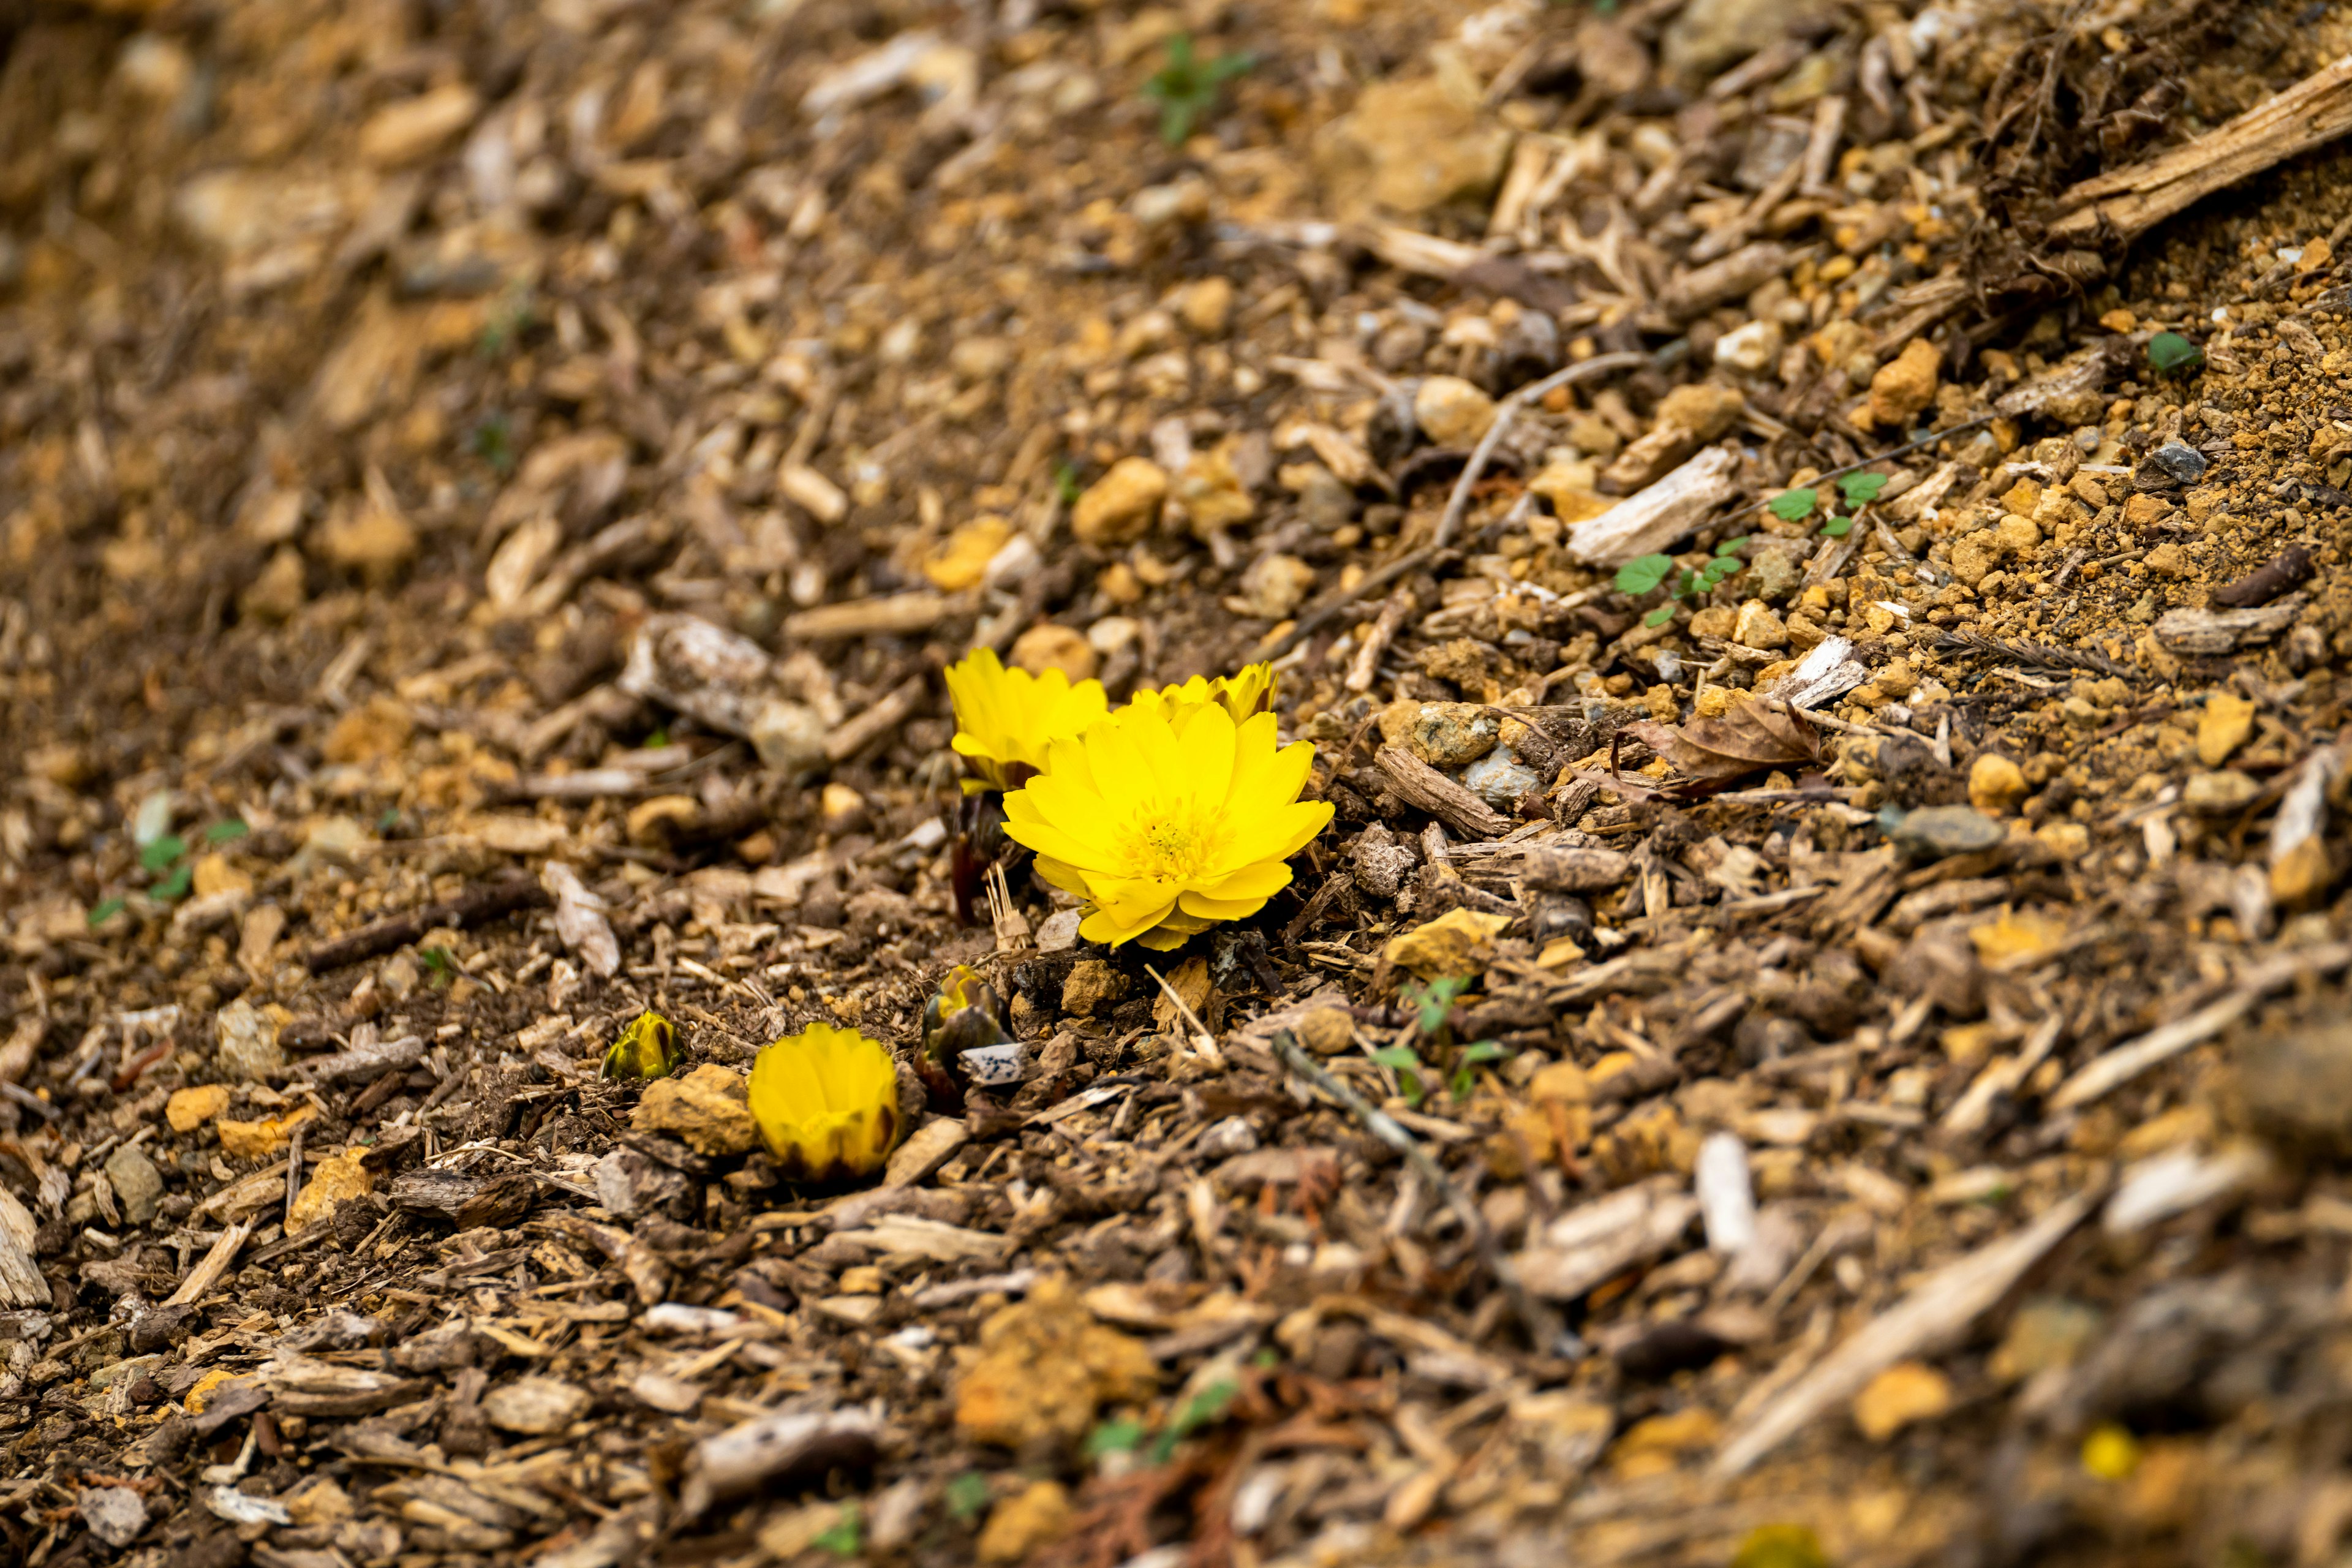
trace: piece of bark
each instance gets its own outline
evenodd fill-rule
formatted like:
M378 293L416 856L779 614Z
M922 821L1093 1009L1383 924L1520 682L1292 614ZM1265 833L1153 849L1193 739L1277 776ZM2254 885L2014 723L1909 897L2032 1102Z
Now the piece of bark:
M314 1083L322 1086L361 1077L372 1078L389 1072L404 1071L423 1059L426 1042L419 1036L406 1036L397 1039L353 1046L351 1049L303 1064L303 1069Z
M356 1367L348 1367L299 1354L281 1356L262 1370L262 1377L270 1389L275 1408L287 1415L343 1416L369 1415L421 1396L429 1390L429 1383Z
M426 1168L394 1175L386 1194L395 1210L454 1219L458 1210L479 1194L485 1184L481 1179L453 1171Z
M2041 414L2057 401L2103 390L2116 372L2117 356L2103 343L2077 352L2055 366L2010 390L1994 402L1995 411L2011 418Z
M1663 1178L1613 1194L1568 1212L1545 1228L1540 1237L1519 1254L1518 1265L1528 1289L1545 1299L1564 1301L1578 1299L1601 1284L1670 1251L1701 1208L1695 1197L1676 1190L1674 1178Z
M2064 1199L2020 1232L1987 1245L1935 1271L1900 1302L1855 1332L1789 1388L1779 1394L1726 1442L1714 1461L1717 1474L1727 1477L1741 1474L1822 1412L1848 1400L1885 1367L1950 1342L2003 1298L2029 1270L2083 1221L2103 1194L2095 1189Z
M621 956L618 941L606 916L606 901L589 890L571 866L560 861L550 861L541 869L540 885L555 901L555 922L558 938L594 974L608 979L618 971Z
M2299 594L2264 607L2220 610L2184 608L2168 611L2156 621L2153 631L2159 644L2173 653L2198 655L2225 654L2248 644L2268 641L2294 622L2306 604L2306 596Z
M2347 56L2204 136L2157 156L2081 183L2060 198L2061 216L2047 227L2052 246L2079 244L2109 237L2126 244L2205 195L2230 186L2352 131L2352 56Z
M42 1307L51 1304L51 1290L37 1262L37 1226L29 1212L4 1187L0 1187L0 1303L12 1307Z
M1783 276L1800 258L1790 247L1775 242L1748 244L1715 261L1683 274L1669 285L1659 299L1660 308L1669 315L1685 320L1737 298L1744 298L1770 279Z
M910 714L926 691L926 679L919 675L910 677L864 710L849 718L829 734L824 744L827 760L836 763L850 760L872 742L898 727Z
M1570 554L1588 565L1616 566L1645 554L1666 551L1690 535L1716 508L1736 498L1737 456L1723 447L1711 447L1698 453L1651 486L1570 529L1568 541Z
M355 931L315 945L305 957L305 965L315 974L382 955L415 942L428 931L445 926L462 930L550 901L535 879L526 874L511 874L467 889L457 897L406 913L382 919Z
M1855 646L1846 638L1832 635L1815 646L1796 667L1760 695L1767 700L1783 700L1793 709L1811 710L1868 679L1868 669L1850 657Z
M827 1412L783 1412L758 1417L701 1440L691 1454L680 1496L680 1511L688 1519L701 1517L716 1503L792 1477L869 1463L878 1449L882 1426L877 1416L866 1408L854 1406Z
M165 1301L166 1306L194 1305L199 1303L220 1281L258 1222L240 1221L227 1225L209 1250Z
M908 635L929 630L948 617L954 608L953 602L940 594L927 590L818 606L788 616L783 627L786 637L800 641L817 641L877 635Z
M2272 561L2210 593L2210 605L2225 609L2242 609L2263 606L2309 582L2316 571L2311 552L2300 545L2290 545Z
M1527 886L1537 890L1565 894L1581 894L1610 889L1622 885L1632 873L1631 858L1614 849L1584 847L1570 848L1535 847L1526 852L1520 875Z
M1376 765L1398 796L1408 804L1433 816L1475 839L1498 838L1512 824L1472 792L1400 746L1382 746L1375 755Z
M256 1412L271 1403L271 1391L262 1381L230 1383L217 1389L205 1404L203 1411L191 1419L191 1427L198 1437L209 1437L235 1420Z

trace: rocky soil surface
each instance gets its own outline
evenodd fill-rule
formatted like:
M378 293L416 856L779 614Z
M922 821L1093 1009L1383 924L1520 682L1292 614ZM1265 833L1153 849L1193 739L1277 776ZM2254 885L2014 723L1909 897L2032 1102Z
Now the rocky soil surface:
M2336 6L1881 0L549 0L0 2L0 1556L37 1568L1026 1563L1054 1568L1448 1563L2336 1563L2351 1530L2352 571L2352 25ZM1082 941L1079 908L964 805L943 669L974 647L1129 693L1271 660L1282 734L1317 748L1307 794L1337 810L1266 909L1161 953ZM908 1131L878 1179L799 1183L761 1145L742 1078L759 1047L814 1022L855 1026L897 1054ZM921 1070L925 1008L962 965L1000 994L1018 1066L986 1087ZM675 1076L602 1077L607 1048L648 1009L675 1026Z

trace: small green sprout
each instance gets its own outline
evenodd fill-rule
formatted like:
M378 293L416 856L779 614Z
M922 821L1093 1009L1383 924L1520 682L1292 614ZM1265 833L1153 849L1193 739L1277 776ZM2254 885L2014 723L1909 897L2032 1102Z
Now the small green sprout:
M1511 1053L1496 1041L1482 1040L1465 1047L1456 1058L1456 1067L1449 1081L1449 1093L1456 1102L1467 1099L1475 1083L1474 1069L1476 1066L1507 1058Z
M856 1503L853 1500L841 1503L836 1521L810 1542L812 1546L845 1558L856 1555L862 1549L862 1522Z
M1858 508L1874 502L1883 491L1887 481L1887 476L1875 473L1859 472L1841 477L1836 483L1844 501L1850 507Z
M2159 375L2191 374L2205 363L2205 352L2190 340L2177 332L2164 331L2156 334L2149 340L2147 351L2151 366Z
M1241 1391L1238 1384L1230 1380L1221 1380L1208 1385L1185 1404L1153 1444L1150 1456L1154 1464L1165 1464L1172 1456L1177 1445L1198 1430L1221 1419Z
M1161 104L1161 136L1170 146L1180 145L1190 137L1201 120L1213 110L1224 82L1251 69L1257 61L1249 54L1223 55L1209 60L1197 59L1192 35L1181 31L1167 40L1167 64L1143 85L1142 93Z
M1419 1056L1409 1047L1397 1046L1369 1052L1370 1061L1397 1072L1401 1095L1410 1108L1417 1109L1426 1098L1421 1074L1426 1070Z
M944 1489L944 1500L950 1512L961 1522L968 1524L987 1509L991 1496L990 1484L985 1475L974 1470L961 1473L951 1479Z

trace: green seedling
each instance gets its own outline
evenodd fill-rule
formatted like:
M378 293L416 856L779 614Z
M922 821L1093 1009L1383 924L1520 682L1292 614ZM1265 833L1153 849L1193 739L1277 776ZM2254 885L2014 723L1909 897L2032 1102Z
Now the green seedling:
M959 1522L969 1524L987 1509L991 1497L991 1489L987 1478L980 1471L966 1471L953 1478L944 1489L944 1500L950 1512Z
M1621 567L1614 581L1618 590L1638 597L1647 594L1672 580L1669 602L1651 611L1643 623L1653 627L1664 625L1674 616L1676 600L1696 606L1698 601L1745 567L1736 552L1750 537L1743 534L1717 544L1715 554L1699 569L1681 569L1677 577L1675 559L1663 553L1641 556Z
M1214 110L1224 82L1249 71L1256 63L1254 56L1244 54L1226 55L1205 60L1197 59L1192 35L1179 32L1167 41L1166 65L1144 84L1142 93L1161 104L1161 136L1170 146L1180 145L1189 138L1198 123Z
M2147 351L2151 367L2161 375L2189 374L2202 367L2205 362L2205 352L2190 340L2177 332L2164 331L2156 334L2149 340Z
M1238 1384L1228 1379L1213 1382L1184 1404L1154 1443L1150 1456L1153 1464L1164 1464L1172 1457L1177 1445L1201 1428L1221 1420L1241 1390Z
M812 1546L844 1558L855 1556L862 1550L862 1521L856 1503L853 1500L843 1502L835 1523L813 1540Z

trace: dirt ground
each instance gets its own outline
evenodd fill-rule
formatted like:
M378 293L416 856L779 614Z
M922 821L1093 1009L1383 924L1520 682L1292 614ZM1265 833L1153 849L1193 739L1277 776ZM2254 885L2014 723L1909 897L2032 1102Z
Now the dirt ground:
M0 2L0 1557L40 1568L1027 1563L1049 1568L1391 1564L2337 1564L2352 1551L2352 21L2338 5L1992 0L698 0ZM1130 694L1270 659L1282 737L1316 747L1306 794L1335 810L1266 907L1164 952L1097 944L964 777L942 671L976 647ZM903 1137L879 1176L800 1182L760 1142L742 1082L760 1047L817 1022L857 1027L894 1053ZM1018 1070L990 1083L927 1051L925 1010L963 965L990 982ZM675 1075L605 1077L606 1050L648 1009L675 1026Z

